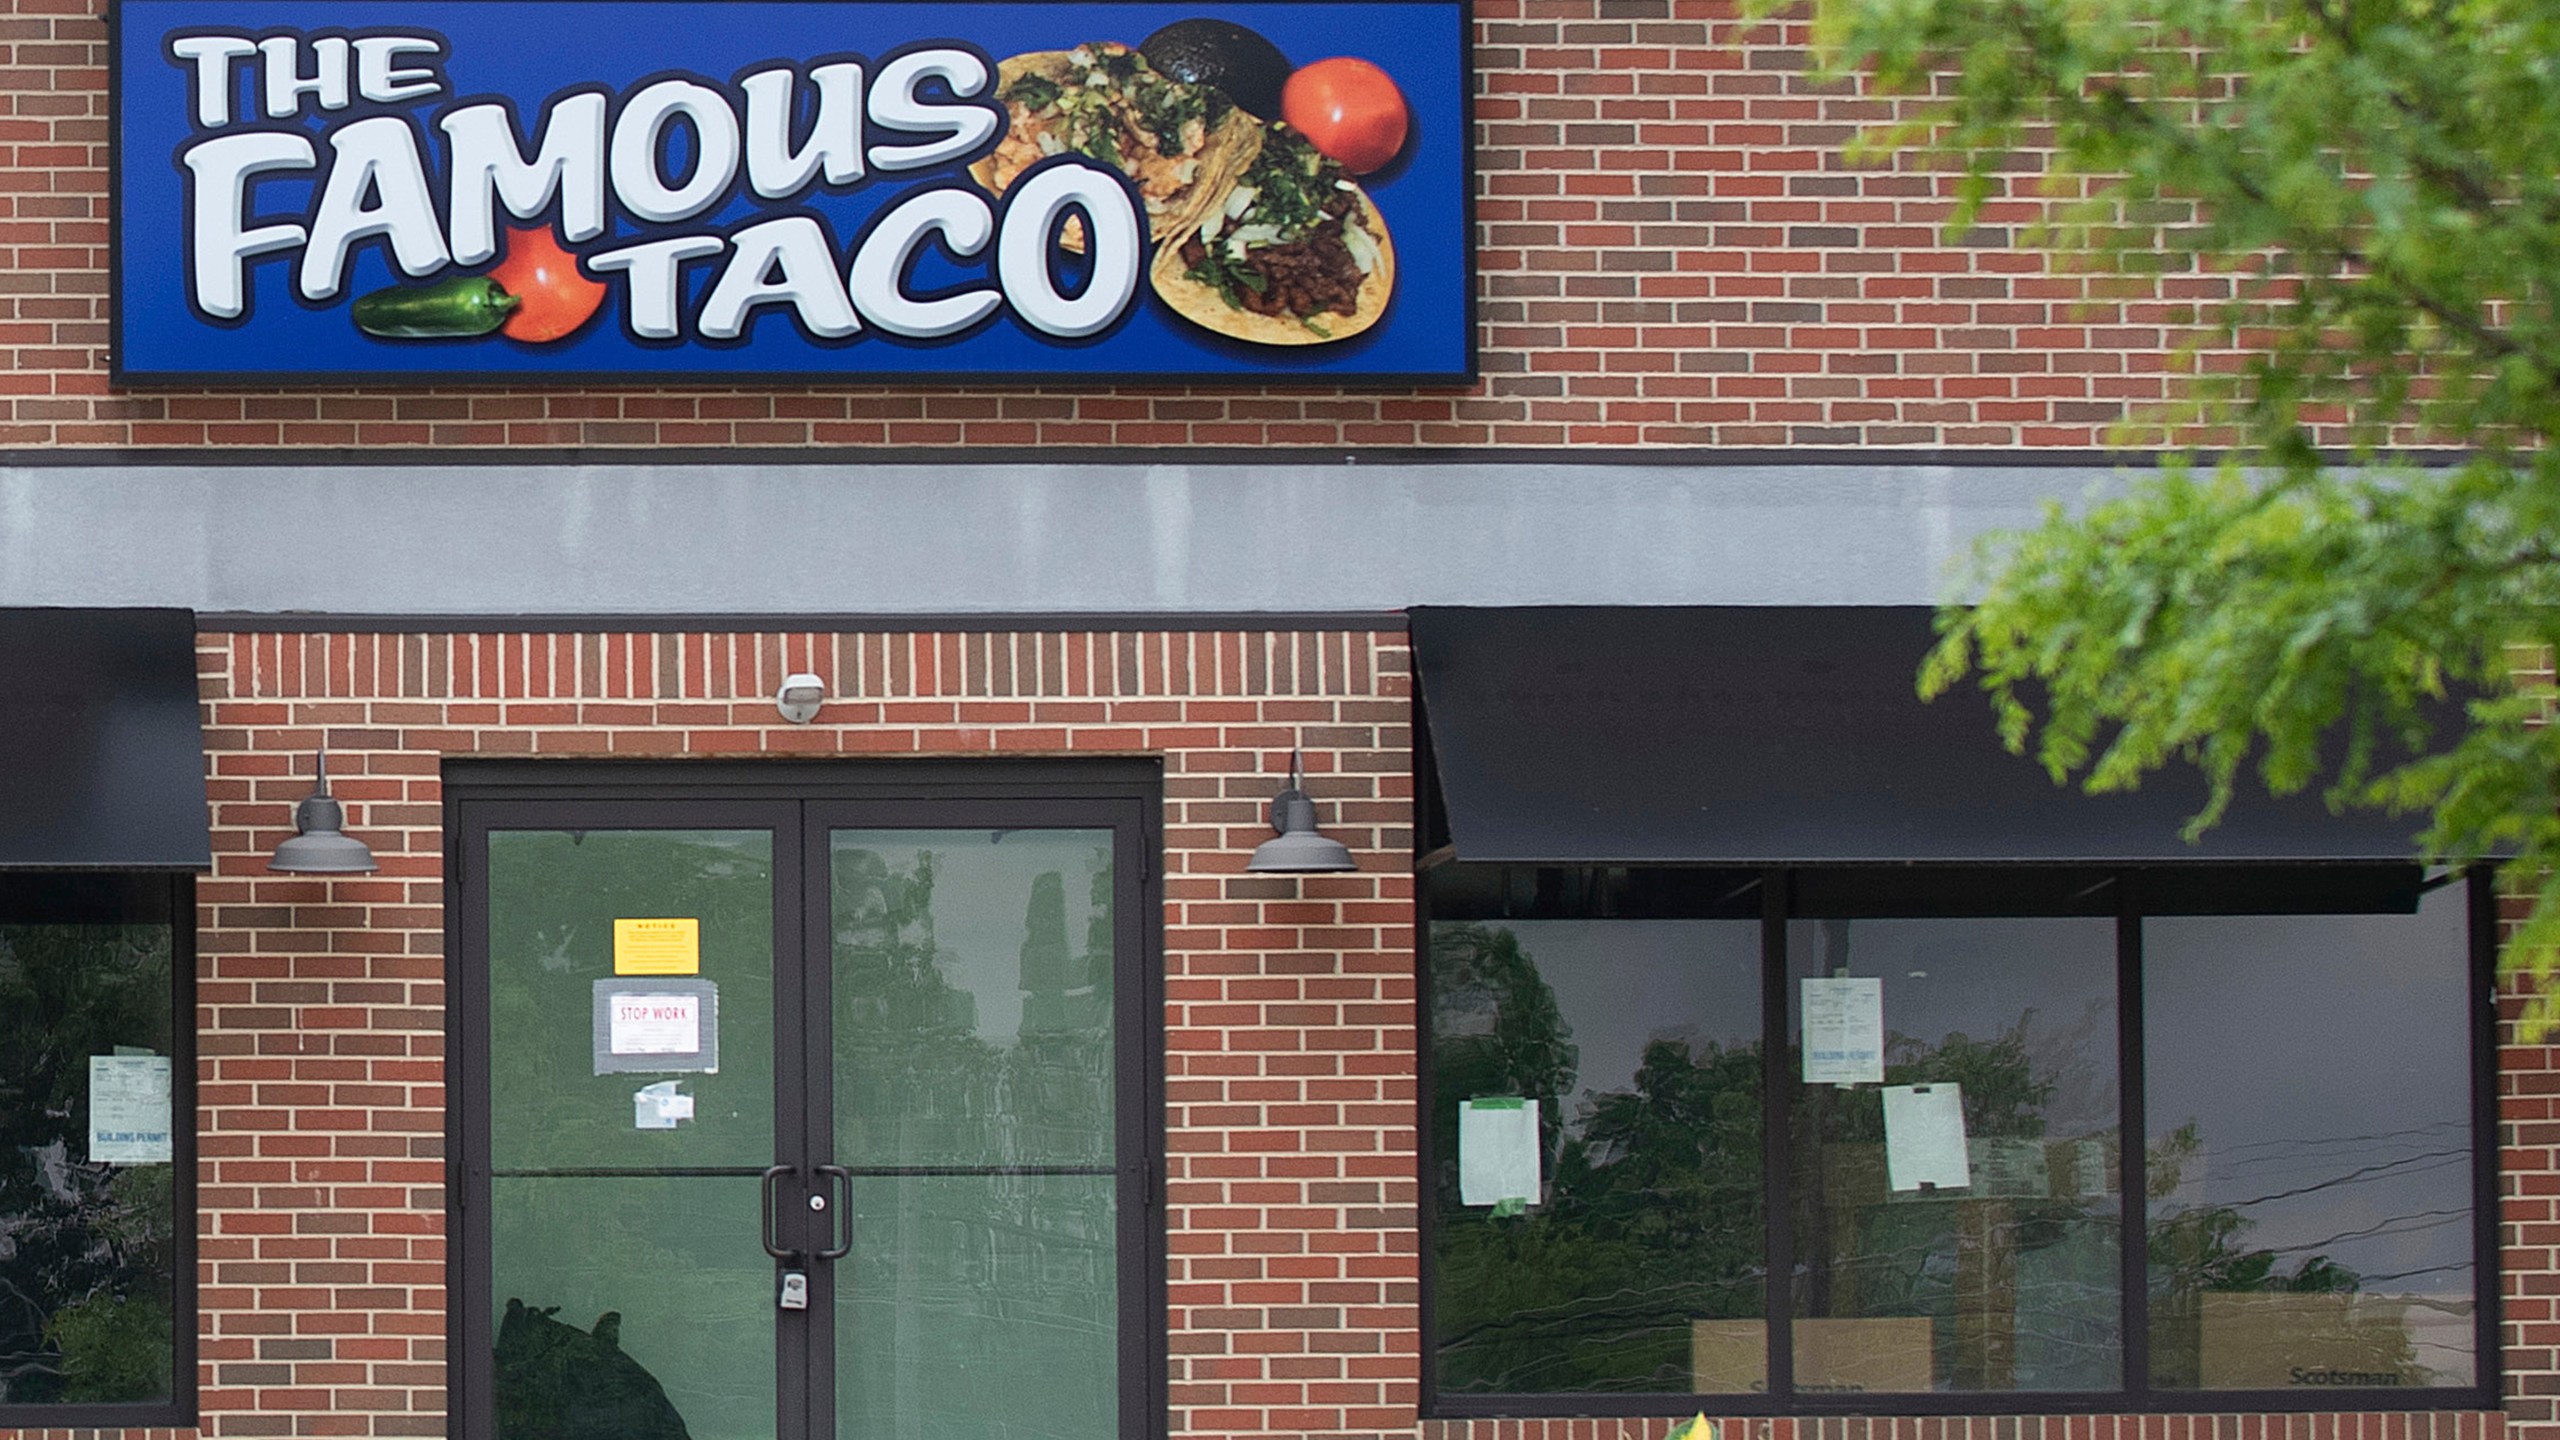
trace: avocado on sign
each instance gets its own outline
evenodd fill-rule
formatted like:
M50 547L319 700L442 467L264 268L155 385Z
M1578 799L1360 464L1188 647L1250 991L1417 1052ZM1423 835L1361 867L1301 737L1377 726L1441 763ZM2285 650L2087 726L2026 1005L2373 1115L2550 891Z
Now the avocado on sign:
M115 373L125 381L915 378L1464 382L1473 370L1464 13L1459 3L1013 4L708 3L606 0L286 3L117 0L114 18Z

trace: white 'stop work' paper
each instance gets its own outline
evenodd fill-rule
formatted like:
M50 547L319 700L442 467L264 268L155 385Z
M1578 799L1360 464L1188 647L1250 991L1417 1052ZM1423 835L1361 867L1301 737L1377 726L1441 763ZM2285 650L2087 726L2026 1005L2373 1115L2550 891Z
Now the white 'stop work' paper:
M1531 1099L1494 1099L1462 1101L1459 1116L1459 1155L1461 1203L1470 1206L1493 1206L1512 1199L1535 1205L1541 1197L1541 1154L1537 1100Z
M1888 1086L1882 1092L1889 1187L1896 1191L1917 1190L1925 1185L1941 1189L1965 1188L1971 1184L1960 1087L1952 1082L1918 1086Z
M166 1056L116 1054L89 1058L89 1160L93 1163L167 1163L173 1160L171 1058Z
M701 998L691 994L628 993L611 996L609 1018L610 1053L616 1056L695 1053L701 1050Z
M1880 1083L1884 1078L1884 1031L1880 977L1807 977L1801 981L1803 1027L1802 1078L1807 1083Z

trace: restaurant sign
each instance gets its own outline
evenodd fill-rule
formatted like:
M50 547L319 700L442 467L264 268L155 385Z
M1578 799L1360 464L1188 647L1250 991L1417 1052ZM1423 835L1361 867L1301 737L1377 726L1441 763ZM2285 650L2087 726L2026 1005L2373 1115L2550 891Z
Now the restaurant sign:
M1461 382L1472 374L1464 12L1457 0L1247 0L1243 3L820 3L809 0L119 0L114 12L115 372L125 381L958 378Z

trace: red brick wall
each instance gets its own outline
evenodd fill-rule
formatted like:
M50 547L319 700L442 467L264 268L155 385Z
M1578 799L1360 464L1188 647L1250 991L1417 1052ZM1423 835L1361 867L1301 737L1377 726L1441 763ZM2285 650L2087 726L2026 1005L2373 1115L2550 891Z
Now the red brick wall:
M2024 206L1994 207L1976 244L1940 244L1940 177L1849 169L1839 147L1880 105L1803 79L1800 27L1751 31L1731 22L1732 0L1476 0L1478 267L1484 379L1465 392L893 389L873 386L771 389L109 391L107 378L105 34L96 0L0 0L0 334L15 362L0 377L0 448L73 447L1221 446L2097 446L2126 403L2159 398L2171 340L2161 305L2083 305L2084 284L2004 248Z
M854 764L914 755L1146 753L1165 760L1169 1315L1172 1427L1177 1436L1396 1436L1438 1440L1656 1440L1670 1420L1417 1422L1418 1367L1412 831L1407 655L1400 634L851 634L207 635L200 646L216 868L200 888L199 1037L201 1432L203 1436L444 1434L442 763L450 756L841 757ZM2508 1431L2550 1435L2560 1383L2560 1215L2559 1049L2518 1045L2511 1031L2502 1066L2508 1413L1728 1420L1726 1440L2504 1440ZM1241 872L1290 747L1303 746L1326 828L1361 855L1358 874L1280 879ZM383 863L379 876L326 880L263 873L324 739L350 822ZM813 726L782 724L767 698L789 670L823 674L836 697Z
M2138 1416L1952 1417L1711 1418L1722 1440L2495 1440L2514 1429L2493 1412L2387 1412L2366 1414L2215 1414ZM1660 1440L1678 1420L1581 1420L1425 1423L1421 1440Z
M442 761L472 755L688 757L1153 754L1165 762L1168 1174L1173 1427L1178 1434L1412 1434L1417 1388L1411 790L1406 655L1401 634L207 635L200 650L216 865L199 890L200 1337L207 1436L444 1434ZM1361 855L1360 874L1262 878L1241 873L1292 747L1301 747L1326 830ZM324 739L349 824L381 861L379 876L329 880L264 874ZM837 698L806 728L781 722L769 698L787 672L814 669Z
M2497 1100L2499 1123L2500 1285L2505 1412L2520 1440L2546 1440L2560 1433L2560 1045L2527 1042L2522 1026L2531 982L2509 976L2500 983ZM2526 906L2521 896L2502 897L2502 920L2511 925L2522 920ZM2539 675L2518 678L2549 680L2547 659Z

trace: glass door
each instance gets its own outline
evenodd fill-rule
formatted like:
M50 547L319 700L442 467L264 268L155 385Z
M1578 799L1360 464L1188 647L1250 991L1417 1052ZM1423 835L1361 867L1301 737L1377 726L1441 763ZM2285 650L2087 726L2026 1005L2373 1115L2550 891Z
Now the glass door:
M819 1126L824 1171L849 1195L847 1253L833 1273L835 1435L841 1440L920 1440L1118 1436L1119 1192L1115 1055L1120 868L1110 828L829 828L825 830L832 1076Z
M531 800L464 805L455 1070L468 1092L459 1108L458 1434L502 1440L983 1440L1115 1440L1150 1392L1149 1353L1130 1317L1146 1314L1144 1062L1126 1047L1143 1029L1141 808L1075 800Z
M789 1038L776 1028L778 854L783 816L751 810L688 817L684 828L641 828L631 807L613 806L485 835L487 1171L485 1208L487 1388L494 1434L512 1440L611 1434L649 1440L766 1440L781 1433L776 1261L766 1250L765 1174L780 1158L778 1058ZM630 921L691 921L690 954L679 939L649 958Z

